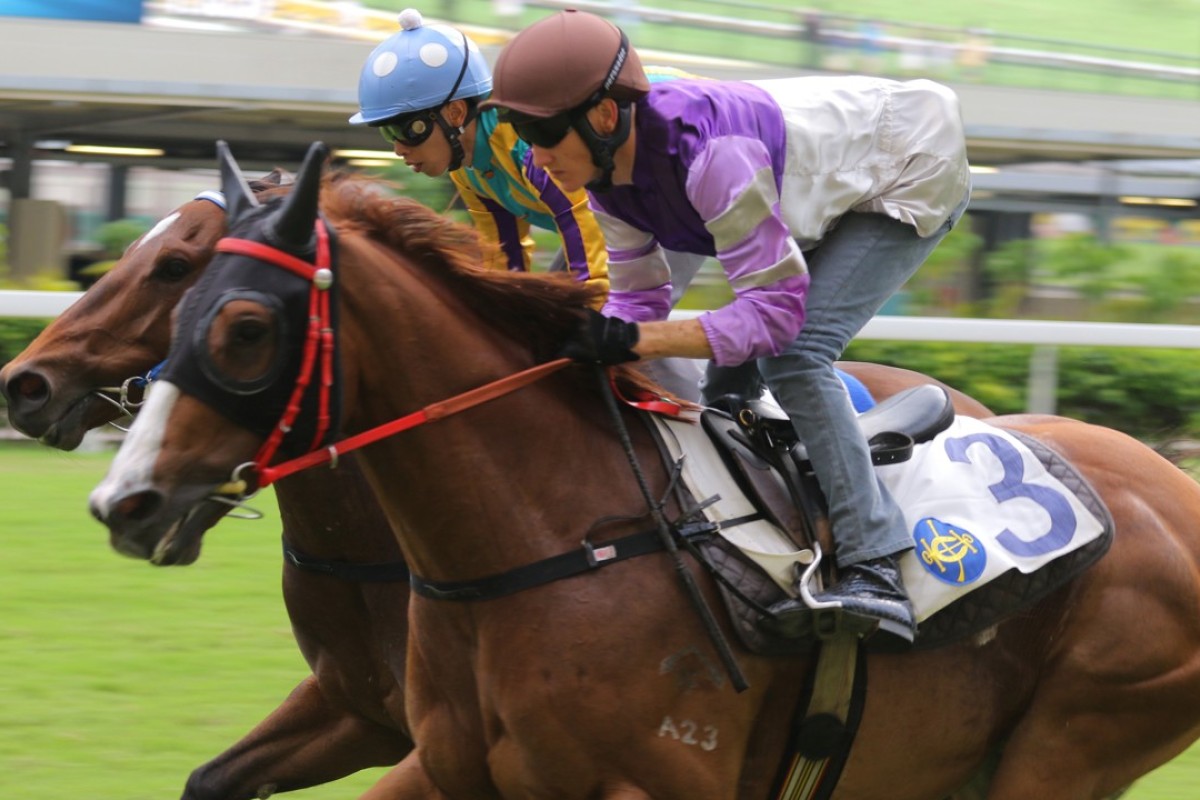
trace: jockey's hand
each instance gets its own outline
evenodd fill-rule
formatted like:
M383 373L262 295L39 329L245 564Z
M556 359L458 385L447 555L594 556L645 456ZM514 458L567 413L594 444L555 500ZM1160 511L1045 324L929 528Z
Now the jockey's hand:
M639 340L638 324L627 322L615 317L607 317L591 309L586 309L584 316L575 332L563 343L558 355L569 358L577 362L610 365L639 360L639 355L632 350Z

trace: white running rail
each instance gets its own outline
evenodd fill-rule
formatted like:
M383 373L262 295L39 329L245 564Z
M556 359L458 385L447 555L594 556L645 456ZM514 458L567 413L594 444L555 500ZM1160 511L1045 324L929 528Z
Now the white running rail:
M937 341L1070 346L1074 345L1164 348L1200 348L1200 326L1121 323L1105 323L894 316L878 316L859 333L859 338L910 341ZM58 315L81 296L79 292L31 291L0 290L0 317L50 318ZM677 310L671 315L676 318L693 318L705 312Z

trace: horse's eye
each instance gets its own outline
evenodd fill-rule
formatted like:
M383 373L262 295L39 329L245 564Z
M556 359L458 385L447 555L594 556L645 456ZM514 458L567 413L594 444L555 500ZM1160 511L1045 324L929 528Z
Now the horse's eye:
M235 345L251 345L261 342L269 335L271 330L270 326L256 319L243 319L234 324L231 329L231 342Z
M233 298L223 306L207 326L200 355L201 365L218 385L246 393L261 391L272 373L272 366L278 362L281 318L253 299Z
M178 257L171 257L159 263L156 267L154 273L155 278L168 282L177 282L187 277L191 270L191 265L185 259Z

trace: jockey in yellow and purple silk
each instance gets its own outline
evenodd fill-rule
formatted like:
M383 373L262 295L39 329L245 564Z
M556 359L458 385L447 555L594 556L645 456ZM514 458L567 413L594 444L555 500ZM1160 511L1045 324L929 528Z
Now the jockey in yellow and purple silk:
M607 260L603 239L583 191L566 192L542 170L531 163L528 146L517 137L510 126L499 122L495 111L479 111L479 103L492 89L492 74L476 43L452 26L425 23L419 12L408 8L400 16L401 30L377 46L364 64L359 83L360 110L349 121L375 127L414 171L435 178L448 172L474 223L486 240L499 246L490 265L515 270L528 270L534 246L530 226L558 232L566 268L574 278L607 287Z

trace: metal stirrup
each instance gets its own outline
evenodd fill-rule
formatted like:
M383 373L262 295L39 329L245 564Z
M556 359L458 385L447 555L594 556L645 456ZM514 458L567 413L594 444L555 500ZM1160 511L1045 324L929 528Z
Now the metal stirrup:
M818 571L823 555L820 543L814 541L812 548L812 560L804 569L798 582L798 592L802 601L806 606L815 611L830 609L842 609L841 601L817 601L810 586L818 577Z

